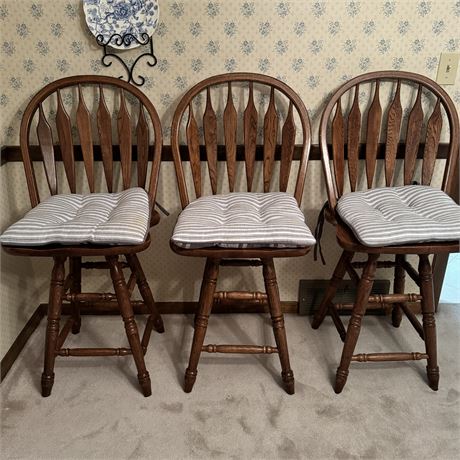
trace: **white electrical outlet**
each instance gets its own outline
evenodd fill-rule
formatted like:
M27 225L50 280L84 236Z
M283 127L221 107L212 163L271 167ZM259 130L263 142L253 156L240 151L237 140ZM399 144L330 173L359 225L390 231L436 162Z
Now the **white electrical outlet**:
M440 84L451 85L455 84L459 61L460 53L442 53L440 59L439 63L437 76L436 81Z

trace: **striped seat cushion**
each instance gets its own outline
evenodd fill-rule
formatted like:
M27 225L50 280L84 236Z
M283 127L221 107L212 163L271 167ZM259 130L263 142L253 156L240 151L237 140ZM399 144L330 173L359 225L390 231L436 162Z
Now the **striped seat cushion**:
M289 248L304 247L315 244L315 240L305 222L304 217L295 199L287 193L275 192L271 193L234 193L202 197L189 204L180 214L172 236L172 242L178 246L185 248L219 247L230 248L277 247Z
M446 194L442 191L428 186L414 185L405 186L385 188L378 188L366 191L348 193L340 198L337 205L337 211L341 218L350 228L360 242L368 246L386 246L413 243L460 240L460 207Z
M132 188L119 193L95 193L87 195L69 194L55 195L50 197L31 210L20 220L8 228L0 237L0 242L5 245L26 246L38 246L55 243L69 245L88 243L113 245L126 244L140 244L145 240L149 227L150 208L148 194L141 188Z

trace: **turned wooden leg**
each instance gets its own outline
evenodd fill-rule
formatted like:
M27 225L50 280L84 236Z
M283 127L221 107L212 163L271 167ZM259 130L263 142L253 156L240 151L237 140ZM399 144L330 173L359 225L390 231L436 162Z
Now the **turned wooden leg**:
M41 379L42 397L50 396L54 381L54 366L56 354L56 349L59 332L59 327L62 305L62 300L64 292L65 266L66 257L54 257L54 264L51 277L47 319L47 323L45 345L44 368Z
M289 394L295 394L295 384L293 372L290 366L289 354L284 322L284 317L281 309L279 293L273 259L263 259L263 273L265 285L275 339L278 350L282 371L282 378L285 390Z
M347 332L341 358L340 364L337 370L336 379L334 389L335 393L340 393L347 381L348 371L360 331L362 319L366 311L368 300L372 287L375 273L377 266L377 260L380 254L369 254L368 260L359 283L356 299L348 326Z
M129 294L120 264L117 256L107 256L106 259L109 266L112 280L120 310L125 325L125 329L130 346L136 366L138 374L138 379L144 395L146 397L151 395L151 384L150 377L145 365L143 352L139 337L138 330L135 320Z
M69 265L71 278L72 282L71 283L70 292L73 294L77 294L81 293L81 257L71 257L69 261ZM72 330L71 330L73 334L77 334L80 332L81 324L80 307L78 302L71 302L72 316L73 319Z
M149 309L150 313L144 332L141 343L144 350L146 350L149 342L152 329L153 328L160 333L164 333L164 325L161 316L156 307L152 293L139 260L136 254L129 254L125 256L133 274L135 275L138 288L144 302Z
M394 287L393 292L396 294L404 294L405 284L405 271L402 265L405 259L405 255L403 254L401 255L396 255L396 265L394 271ZM399 327L402 320L402 315L403 313L400 304L394 304L392 311L392 323L394 327Z
M343 252L335 269L319 308L315 314L312 323L313 329L317 329L322 323L328 311L329 311L340 336L343 342L345 338L345 330L337 312L332 302L336 293L339 284L343 278L347 269L347 265L352 259L354 254L352 252L344 251Z
M207 258L200 294L198 311L195 317L195 327L188 367L185 372L184 387L184 391L187 393L191 392L197 376L197 368L205 337L209 317L212 307L219 269L219 259L213 259Z
M426 355L428 355L427 364L427 374L429 385L434 391L438 390L439 378L439 368L437 364L437 352L435 314L432 271L428 255L420 255L419 265L418 269L420 278L420 290L422 297L421 304L423 319L423 325L425 340Z

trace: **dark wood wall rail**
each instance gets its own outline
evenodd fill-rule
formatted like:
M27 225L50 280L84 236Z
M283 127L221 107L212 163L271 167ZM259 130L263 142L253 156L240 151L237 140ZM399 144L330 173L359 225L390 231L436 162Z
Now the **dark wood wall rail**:
M20 147L16 145L12 146L4 146L1 150L1 165L11 162L18 162L22 161ZM30 147L30 153L32 161L42 161L39 145ZM163 146L162 161L173 161L171 147L170 145ZM312 145L310 155L310 160L320 160L320 150L318 145ZM447 156L448 144L440 144L437 159L445 159ZM94 161L101 161L102 159L100 146L94 145ZM240 144L237 148L237 161L244 161L244 146ZM76 161L83 161L81 149L80 145L75 145L75 157ZM402 143L398 145L397 158L401 159L404 158L405 144ZM263 146L258 145L256 149L256 160L259 161L263 160ZM225 160L225 146L218 146L218 161ZM377 159L384 159L385 144L379 144ZM115 145L113 148L114 161L119 161L120 157L119 150L119 146ZM188 159L187 150L187 146L181 146L181 153L183 160ZM363 143L360 147L359 158L365 160L365 146ZM59 145L55 145L56 159L62 161ZM294 151L294 160L300 159L300 148L298 145ZM203 162L206 158L205 146L201 146L200 153ZM418 158L422 158L424 148L424 144L420 144ZM279 145L275 153L275 160L279 160L281 150ZM136 146L133 146L133 159L136 160L137 156ZM152 145L150 148L150 156L154 155Z

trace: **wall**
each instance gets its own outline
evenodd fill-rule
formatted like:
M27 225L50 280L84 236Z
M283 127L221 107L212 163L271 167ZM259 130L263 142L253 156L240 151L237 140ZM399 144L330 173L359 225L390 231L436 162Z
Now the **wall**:
M460 2L443 0L431 1L276 1L270 0L240 1L230 0L212 1L193 0L177 2L160 0L160 21L155 38L155 52L159 61L155 69L140 65L138 69L148 77L143 89L159 110L167 143L172 112L178 99L191 85L210 75L231 71L252 71L265 73L286 81L301 95L311 113L315 143L320 112L329 93L342 82L364 71L387 69L411 70L435 78L440 52L459 50L458 24L460 13ZM101 51L87 30L80 1L53 0L27 1L0 2L0 108L1 112L0 145L18 145L18 131L22 112L30 97L46 83L67 75L93 73L117 76L123 74L115 62L111 68L101 67ZM197 298L202 261L181 259L170 252L168 241L179 207L172 164L165 164L161 176L159 199L173 213L155 230L153 247L141 257L158 300L192 300ZM37 304L47 299L46 284L50 266L47 262L31 262L2 255L1 276L1 327L0 356L4 354ZM311 255L290 262L278 261L281 294L284 300L296 300L299 278L327 278L338 255L332 230L327 227L324 246L329 264L325 267L313 263ZM22 165L10 163L0 168L2 199L0 205L2 230L27 209L28 197L23 178ZM309 171L303 206L308 222L313 226L319 209L324 201L324 186L319 162L314 162ZM254 284L261 289L260 276L253 270L249 277L238 271L232 278L240 288ZM458 84L446 87L456 103L460 103L460 88ZM100 277L92 276L86 287L104 283ZM128 56L136 57L136 51L128 51Z

